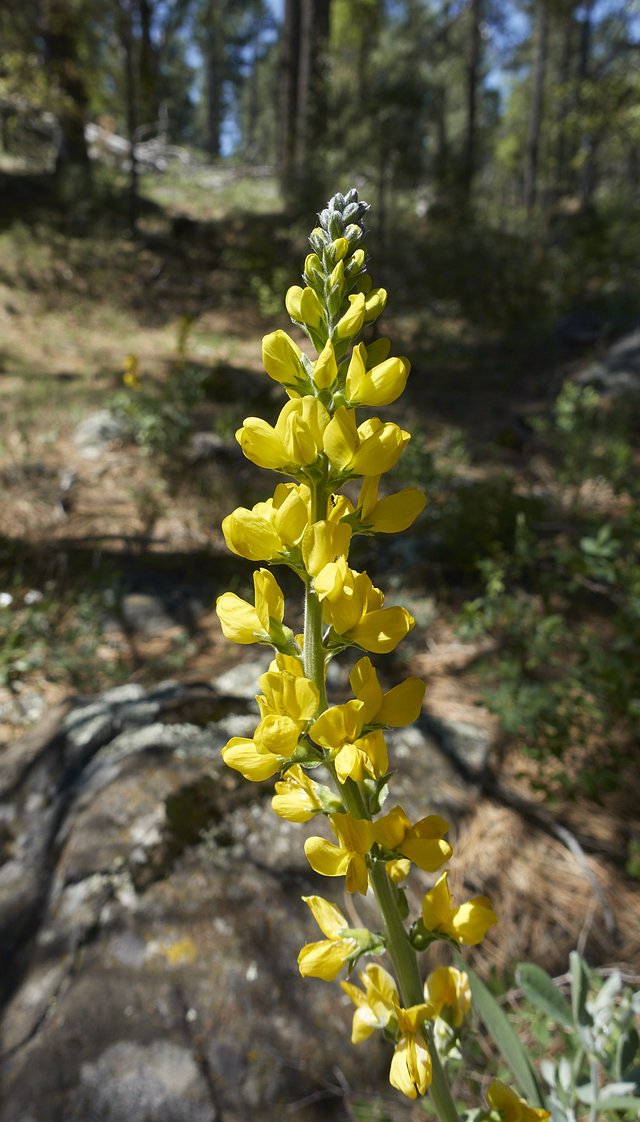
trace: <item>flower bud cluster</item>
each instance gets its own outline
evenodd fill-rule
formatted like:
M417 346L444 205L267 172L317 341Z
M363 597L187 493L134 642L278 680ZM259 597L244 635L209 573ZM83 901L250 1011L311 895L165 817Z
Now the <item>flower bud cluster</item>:
M381 813L391 771L385 728L410 725L420 713L426 685L412 676L385 692L369 655L390 653L415 624L405 607L388 605L368 574L350 567L349 547L357 534L394 533L407 529L424 508L425 496L413 487L389 494L379 492L382 476L396 464L411 436L397 425L371 416L360 420L357 409L387 406L404 392L411 367L406 357L392 357L390 340L361 341L360 335L384 310L387 292L372 285L364 246L366 205L354 190L331 199L310 236L311 251L304 262L303 284L289 289L284 303L292 320L316 351L310 356L282 329L265 336L262 351L266 374L282 386L288 398L273 427L259 417L247 417L235 437L252 463L290 477L276 486L273 495L249 509L240 507L223 520L222 529L231 552L267 566L286 565L303 581L305 601L305 633L297 636L285 623L285 597L269 566L255 571L252 602L228 592L218 598L217 611L224 636L241 644L261 643L273 647L275 659L259 681L260 720L252 737L232 737L222 752L226 764L256 783L277 776L272 804L277 815L297 823L324 819L328 828L306 839L304 850L312 870L324 877L343 878L347 892L365 894L372 888L382 913L382 931L353 926L335 905L317 895L304 898L324 938L303 946L297 960L301 974L331 981L365 956L388 954L397 976L373 963L360 975L363 988L344 981L342 987L354 1003L353 1041L357 1043L379 1028L395 1044L389 1081L411 1099L426 1092L432 1079L433 1024L442 1020L455 1036L470 1005L467 975L451 967L440 967L411 988L403 964L411 955L417 980L416 953L438 939L456 946L478 944L497 917L484 896L454 905L444 872L424 897L421 915L405 929L408 907L402 884L413 866L430 874L438 873L452 856L446 820L432 813L414 822L400 804ZM350 674L351 699L330 706L326 692L326 667L336 653L352 646L358 654ZM340 493L344 483L360 479L357 500Z

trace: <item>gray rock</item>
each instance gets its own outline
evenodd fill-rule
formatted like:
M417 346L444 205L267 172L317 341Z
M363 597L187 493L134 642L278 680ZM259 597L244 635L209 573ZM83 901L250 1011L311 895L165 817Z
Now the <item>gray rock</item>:
M591 385L604 396L614 398L630 394L640 393L640 330L637 330L618 341L609 351L604 360L591 365L577 379L579 385Z
M166 607L161 598L152 595L141 593L129 593L124 596L121 603L122 616L128 627L141 634L149 636L160 634L175 626L176 622L168 612Z
M232 697L253 701L258 691L258 678L266 672L272 659L271 652L265 652L262 657L239 663L223 674L218 678L216 684L220 692Z
M127 421L106 409L101 409L84 418L76 427L73 433L74 444L85 458L94 458L101 454L112 442L124 439L128 434Z

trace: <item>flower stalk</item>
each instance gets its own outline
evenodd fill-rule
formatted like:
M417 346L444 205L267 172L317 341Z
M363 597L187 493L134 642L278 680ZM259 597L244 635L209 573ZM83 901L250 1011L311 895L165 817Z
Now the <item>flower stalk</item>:
M308 836L303 847L313 872L328 878L344 877L346 891L375 894L383 932L351 927L336 905L320 896L303 897L325 938L305 945L297 956L301 974L332 981L345 969L349 976L361 958L387 954L395 976L374 961L360 974L363 989L348 980L340 983L355 1005L352 1039L357 1044L379 1028L395 1043L389 1075L391 1084L411 1099L428 1093L441 1122L460 1122L435 1042L434 1024L445 1013L449 1023L459 1027L471 1003L467 975L447 966L423 978L418 957L438 938L455 945L478 943L497 918L485 896L454 906L444 875L424 897L421 917L411 921L401 883L414 866L436 874L452 855L446 820L432 813L414 823L401 806L382 812L391 775L384 729L412 724L420 711L425 685L412 677L384 692L370 657L391 652L415 624L405 607L384 607L384 596L367 574L349 565L350 542L356 534L395 533L407 529L424 508L425 497L414 488L381 495L381 478L398 460L411 436L397 425L372 416L361 421L357 411L391 404L403 393L411 366L405 357L392 357L388 338L360 339L385 309L386 291L371 285L364 246L366 205L353 190L330 200L311 236L302 280L286 293L285 307L316 353L311 358L280 328L263 339L263 360L268 376L281 385L288 398L274 427L257 417L246 418L236 437L248 460L288 477L266 501L232 512L221 525L228 547L236 554L268 565L285 564L304 582L304 636L298 637L286 626L284 596L269 567L254 572L254 603L225 592L215 605L225 637L240 643L264 643L274 648L275 660L259 681L260 721L252 738L233 737L222 751L225 762L253 782L276 777L273 809L295 823L325 818L335 838ZM329 705L326 686L327 663L334 655L351 647L359 653L349 677L354 696L349 702ZM360 480L358 499L343 494L343 485Z

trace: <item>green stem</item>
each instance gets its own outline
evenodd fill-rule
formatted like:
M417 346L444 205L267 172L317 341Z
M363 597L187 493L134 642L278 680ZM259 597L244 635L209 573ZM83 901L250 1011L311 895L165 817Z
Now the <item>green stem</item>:
M397 894L382 862L374 861L370 869L370 880L384 923L387 949L393 964L401 996L406 1008L424 1002L423 986L415 950L411 944L399 909ZM310 580L306 585L305 596L304 657L305 676L315 683L320 693L320 712L327 708L324 656L322 641L322 607L313 591ZM430 1027L425 1023L424 1030L432 1061L432 1078L430 1096L440 1122L460 1122L444 1071L437 1052ZM345 808L356 819L372 819L367 801L359 784L348 778L344 784L338 782L334 768L327 762L330 771L336 780ZM312 522L326 518L327 496L326 483L322 481L312 487Z

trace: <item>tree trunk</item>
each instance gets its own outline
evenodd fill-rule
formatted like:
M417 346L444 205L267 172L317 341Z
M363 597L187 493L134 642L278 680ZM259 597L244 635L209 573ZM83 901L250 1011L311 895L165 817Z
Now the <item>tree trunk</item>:
M567 89L571 72L574 7L570 6L564 17L564 22L561 52L557 76L557 82L560 87L560 95L557 99L556 106L556 120L557 138L555 154L555 166L553 196L555 204L567 192L567 155L566 151L567 147L566 118L568 106Z
M46 64L54 85L58 86L64 96L64 108L58 113L59 137L55 174L59 189L65 198L71 199L87 192L90 187L91 178L89 158L84 132L88 98L79 52L78 40L81 32L82 19L66 0L49 0L43 7L43 36Z
M130 0L120 0L120 35L124 58L127 131L130 149L129 176L129 224L131 236L135 236L137 232L138 190L138 177L135 150L137 122L137 109L135 79L134 40Z
M470 0L470 28L467 69L466 107L467 111L466 130L462 172L462 191L464 205L470 205L473 189L473 185L477 170L478 155L477 148L477 109L482 47L481 32L483 12L483 0Z
M536 200L537 190L539 146L542 119L544 86L548 40L548 12L545 0L538 0L533 79L533 93L531 107L525 180L524 199L528 217L532 215Z
M279 130L278 153L281 181L285 198L292 187L296 146L296 125L298 118L298 109L297 105L300 61L300 0L285 0L284 17L282 31L279 94Z
M157 122L159 111L157 84L158 73L157 60L157 52L153 42L152 31L152 24L153 6L150 0L137 0L140 22L140 31L139 96L138 100L143 124L153 125Z
M207 91L207 133L209 154L214 160L220 157L222 148L223 82L224 48L223 31L220 9L218 0L209 0L207 17L206 56Z

